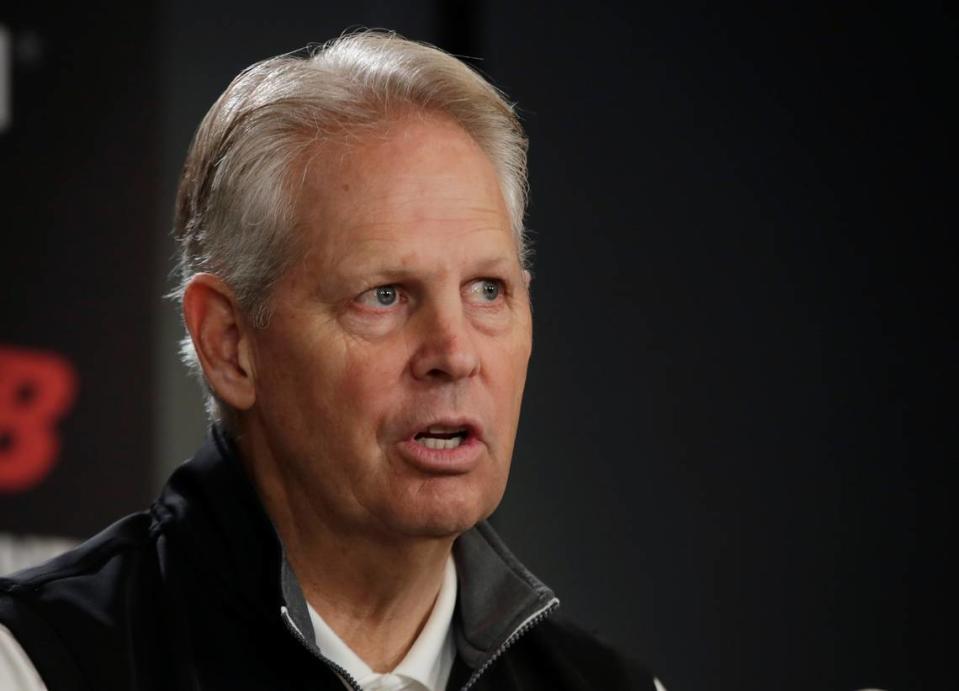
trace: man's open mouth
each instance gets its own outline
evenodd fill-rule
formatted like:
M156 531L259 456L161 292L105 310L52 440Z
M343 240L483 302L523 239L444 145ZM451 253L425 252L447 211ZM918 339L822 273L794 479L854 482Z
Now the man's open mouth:
M430 426L430 427L414 436L414 440L418 443L428 448L437 450L454 449L461 445L469 435L469 431L465 428L461 427L455 428L440 426Z

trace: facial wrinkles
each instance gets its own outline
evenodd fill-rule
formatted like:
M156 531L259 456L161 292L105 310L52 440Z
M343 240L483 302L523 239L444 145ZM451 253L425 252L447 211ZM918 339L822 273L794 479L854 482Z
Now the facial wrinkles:
M489 233L491 238L497 234L508 234L503 227L503 219L492 209L476 209L456 215L448 214L415 214L408 217L392 218L388 221L381 221L374 218L354 221L340 232L340 240L331 254L340 258L349 254L376 256L379 252L390 252L391 246L404 247L415 247L423 245L441 251L443 256L450 256L450 251L461 247L463 242L475 243L474 250L481 250L490 245L474 238L477 233ZM493 242L499 251L506 248L515 253L514 243ZM371 206L367 213L375 216L376 208Z
M363 513L378 519L417 510L407 499L433 488L444 496L464 498L486 486L496 489L490 477L506 476L529 343L528 305L515 240L495 177L479 163L467 140L445 146L445 156L406 156L403 147L372 149L338 161L336 170L315 177L301 199L305 251L281 291L284 326L267 353L274 368L273 399L283 410L271 411L271 427L299 430L286 450L296 454L295 492L322 492L341 519L354 520ZM475 480L421 479L396 453L396 444L410 436L415 427L449 415L479 418L493 463L482 465ZM480 365L475 375L415 377L410 363L431 347L439 370L444 368L442 348L472 348ZM397 308L395 319L357 309L356 297L366 290L394 282L410 300ZM471 281L486 278L504 278L511 288L499 311L490 309L466 292ZM448 135L441 129L433 136L414 138L428 149ZM378 332L362 332L353 326L365 323L387 324ZM310 481L314 473L324 477L320 484ZM394 272L396 280L379 279ZM415 168L418 176L403 173Z
M377 244L381 242L388 246L397 238L413 240L435 234L438 245L448 247L459 243L454 237L472 230L493 229L506 233L512 252L517 250L505 204L495 174L458 165L459 157L477 154L479 146L467 139L434 147L445 153L445 160L436 160L436 152L431 148L409 150L408 145L415 129L397 128L398 137L378 141L372 160L364 154L372 153L364 147L350 148L350 156L336 156L336 145L325 158L325 173L311 178L314 182L301 198L301 205L309 214L311 230L326 233L322 274L327 276L367 254L378 255ZM444 128L455 127L450 122L435 122ZM420 170L420 174L410 174L409 170ZM370 175L371 169L380 174Z
M490 420L491 407L484 390L469 378L451 380L440 377L414 383L411 367L416 357L423 356L419 351L423 346L421 337L408 329L400 329L397 347L402 350L402 368L393 374L400 380L395 383L407 391L405 404L381 431L380 444L388 445L406 437L415 426L420 426L426 421L452 415L456 416L466 413L478 417L487 427ZM364 366L358 362L357 368Z
M313 299L323 303L341 319L346 329L360 340L374 340L385 336L402 322L424 311L431 313L438 323L460 333L471 328L489 329L503 328L514 315L525 290L518 261L508 244L502 242L497 249L494 243L501 231L482 228L458 232L452 241L440 245L429 234L412 243L385 238L361 242L313 273L317 284ZM362 293L384 285L393 285L399 293L398 303L379 312L357 305L355 301ZM484 278L500 279L505 282L500 307L494 310L477 303L473 283Z
M461 283L464 275L473 278L470 272L463 273L461 257L456 256L461 252L469 254L469 241L450 243L456 250L451 252L431 250L429 242L425 241L422 245L402 255L399 265L408 267L415 276L426 276L422 299L428 304L417 309L438 310L440 314L430 317L440 320L454 320L458 323L448 326L453 332L452 337L461 339L470 337L472 327L461 303ZM303 316L316 320L311 323L329 327L327 336L333 338L338 345L334 350L342 355L350 379L362 382L364 373L376 364L375 356L371 361L369 349L356 347L366 339L348 329L338 329L334 327L336 315L318 305L311 306L308 300L296 305L297 311L304 310ZM432 387L431 396L436 398L437 392L442 392L444 406L457 410L464 403L461 383L453 382L446 386ZM394 342L392 347L403 347L402 361L408 363L420 344L412 342L413 334L406 328L399 327L398 331L402 345ZM374 238L369 241L372 246L382 248L368 253L377 258L395 256L389 247L405 244L389 238ZM460 231L460 237L480 236L479 246L490 246L481 239L482 234L491 232L495 234L503 231L495 230L477 229ZM303 288L310 282L308 277L297 282L296 292L308 292ZM512 277L513 290L525 290L525 286L518 284L522 278ZM524 322L522 315L509 314L509 319ZM349 256L339 261L345 264L354 264ZM320 269L321 276L335 272ZM459 347L476 347L475 344L458 344ZM366 253L361 246L358 250L361 255ZM346 298L350 302L353 296L347 293ZM518 262L513 269L518 275ZM514 309L509 305L503 309Z

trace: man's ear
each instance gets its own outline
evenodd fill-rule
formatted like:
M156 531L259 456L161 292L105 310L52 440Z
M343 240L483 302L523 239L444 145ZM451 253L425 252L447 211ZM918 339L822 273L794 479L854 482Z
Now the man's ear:
M530 271L524 269L522 273L526 288L529 289L531 285L532 276Z
M185 289L183 297L183 310L184 318L207 382L218 398L237 411L249 409L255 402L255 381L249 332L251 328L230 289L220 278L208 273L201 273L192 277Z

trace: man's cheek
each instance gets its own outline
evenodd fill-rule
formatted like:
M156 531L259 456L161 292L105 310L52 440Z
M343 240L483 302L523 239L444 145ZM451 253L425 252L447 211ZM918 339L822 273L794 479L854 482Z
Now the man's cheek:
M364 357L350 358L343 370L344 375L338 383L338 399L347 401L358 410L369 413L369 407L377 400L385 397L390 390L394 390L397 379L396 365L388 358L372 353Z
M395 384L409 359L409 349L407 343L400 339L393 339L386 343L362 344L366 347L358 347L355 341L352 347L344 350L342 370L349 381L361 390L368 388L380 388Z

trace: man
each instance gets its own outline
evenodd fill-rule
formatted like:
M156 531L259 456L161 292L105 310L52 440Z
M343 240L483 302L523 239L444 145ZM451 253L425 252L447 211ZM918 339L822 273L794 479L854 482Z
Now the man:
M205 117L188 154L179 191L175 232L179 244L185 357L206 383L214 425L207 445L175 473L151 511L128 517L72 552L1 583L0 609L7 673L36 688L63 689L576 689L653 689L653 678L552 614L559 600L512 556L485 522L505 489L531 345L531 321L522 220L525 206L525 137L514 113L498 92L466 66L440 51L380 32L348 35L319 49L260 62L238 76Z

